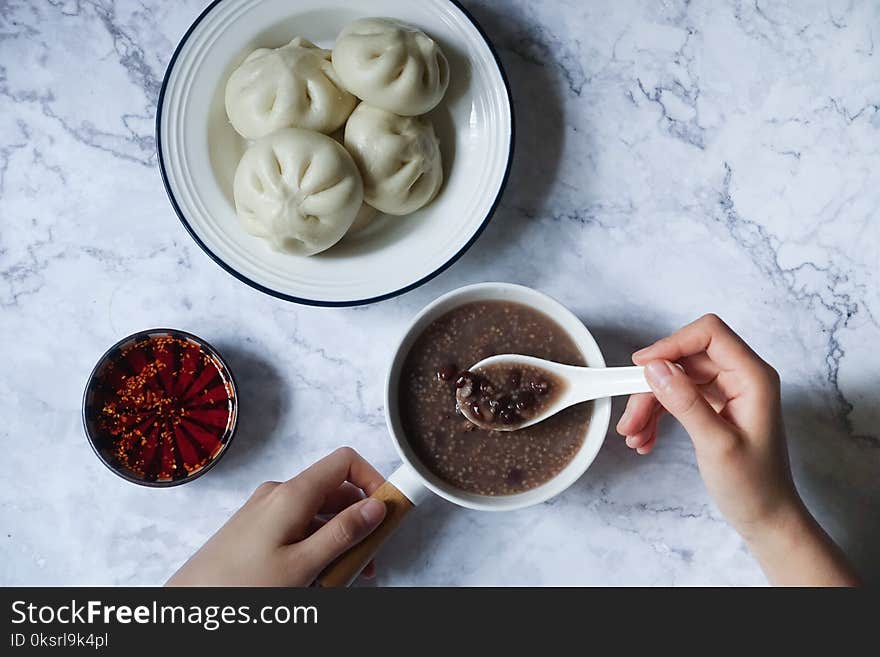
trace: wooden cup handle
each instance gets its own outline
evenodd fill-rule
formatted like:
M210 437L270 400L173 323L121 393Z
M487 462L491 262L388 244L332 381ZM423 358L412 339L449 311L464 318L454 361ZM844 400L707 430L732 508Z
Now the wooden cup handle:
M400 490L387 480L370 496L386 504L386 515L380 526L365 539L340 556L327 567L316 580L316 584L321 587L345 587L350 585L374 556L386 539L390 537L414 505Z

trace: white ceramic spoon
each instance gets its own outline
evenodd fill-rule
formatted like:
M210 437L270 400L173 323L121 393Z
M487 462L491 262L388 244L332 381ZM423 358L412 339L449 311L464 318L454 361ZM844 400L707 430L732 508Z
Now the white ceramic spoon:
M470 367L468 371L475 372L493 366L532 368L547 373L551 386L545 402L541 404L538 395L539 409L536 415L513 422L503 423L483 414L478 416L473 407L477 397L471 394L467 386L458 388L456 392L457 404L461 412L470 422L484 429L503 431L513 431L536 424L575 404L605 397L647 392L651 390L644 376L644 368L639 366L604 368L595 368L566 365L529 356L514 354L503 354L487 358Z

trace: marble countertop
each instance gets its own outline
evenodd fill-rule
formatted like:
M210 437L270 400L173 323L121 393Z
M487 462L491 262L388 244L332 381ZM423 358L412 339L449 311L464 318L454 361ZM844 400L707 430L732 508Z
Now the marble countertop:
M301 307L265 296L221 271L187 236L166 198L157 168L153 122L159 86L174 46L206 1L113 0L10 0L0 4L0 396L0 584L160 584L263 480L287 478L340 444L352 444L386 474L397 464L383 421L382 382L392 340L421 306L456 286L490 279L528 284L555 296L575 311L595 333L611 364L628 364L631 351L708 311L719 313L780 371L796 480L809 505L869 578L880 577L880 354L880 54L880 5L869 0L774 2L515 0L466 2L498 47L516 98L517 138L516 164L501 206L486 232L460 262L424 287L391 301L351 310ZM726 525L704 490L687 435L669 421L652 456L637 457L612 432L590 471L564 495L536 508L503 514L474 513L431 498L402 528L379 557L379 585L759 585L766 581L736 534ZM182 328L209 339L226 355L240 380L243 414L233 449L211 473L191 484L167 491L135 487L112 475L91 453L80 424L82 386L98 355L123 335L160 324Z

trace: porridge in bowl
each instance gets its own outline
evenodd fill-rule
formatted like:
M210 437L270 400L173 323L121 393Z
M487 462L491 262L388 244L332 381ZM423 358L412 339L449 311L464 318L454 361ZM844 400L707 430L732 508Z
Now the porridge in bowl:
M484 301L464 304L439 317L426 328L412 346L403 364L399 389L400 420L406 439L423 465L439 478L464 491L491 496L516 494L539 486L552 478L568 465L583 444L592 412L591 402L571 407L536 425L515 431L488 431L478 428L461 415L456 403L457 386L469 367L489 356L506 353L523 354L571 365L586 366L585 360L572 338L550 317L525 305L503 301ZM535 380L534 396L523 396L526 403L539 404L544 381ZM520 376L514 388L519 389L524 380L531 386L532 372L504 372L507 377Z

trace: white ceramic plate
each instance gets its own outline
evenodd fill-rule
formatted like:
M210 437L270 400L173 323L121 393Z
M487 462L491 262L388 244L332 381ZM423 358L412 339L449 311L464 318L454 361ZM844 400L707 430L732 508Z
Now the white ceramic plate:
M496 208L510 169L513 147L513 119L509 88L494 49L475 21L453 0L215 0L186 32L172 57L160 93L157 115L157 144L160 168L170 200L185 227L205 252L232 275L262 291L288 300L315 305L341 306L370 303L401 294L429 280L454 262L475 241ZM328 251L310 258L275 252L266 241L245 233L236 216L231 191L233 174L246 145L227 122L222 96L228 76L249 52L258 47L278 47L298 35L329 48L344 25L363 16L392 17L416 25L437 40L450 62L451 85L442 104L430 114L440 139L446 180L434 202L408 217L379 216L369 227L344 239Z

